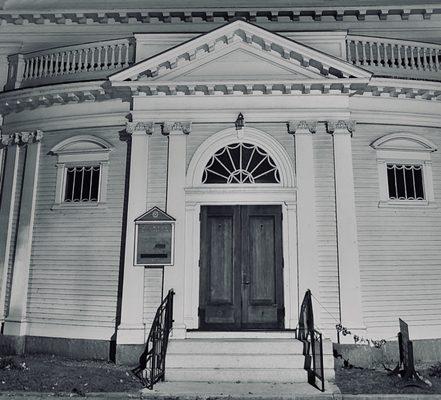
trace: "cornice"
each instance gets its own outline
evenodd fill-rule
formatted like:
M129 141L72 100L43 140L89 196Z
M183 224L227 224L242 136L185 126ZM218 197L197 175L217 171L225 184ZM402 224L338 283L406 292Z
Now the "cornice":
M0 12L0 25L6 25L11 24L20 26L29 24L46 25L92 25L115 24L131 24L196 23L213 22L224 23L239 17L250 22L320 22L324 18L336 21L349 21L371 19L387 22L392 17L397 17L404 21L414 16L430 19L434 15L441 15L441 6L437 7L436 4L427 4L423 3L419 5L361 6L348 6L344 7L332 6L317 7L312 6L267 8L263 7L235 7L230 9L222 7L198 9L185 8L153 9L137 9L77 10L44 11L40 10L10 10Z
M110 88L106 88L106 81L88 81L90 82L71 83L45 86L34 88L19 89L0 93L0 113L4 115L29 109L35 109L41 107L48 107L58 105L104 101L114 98L127 99L130 93L121 89L117 90L113 90Z

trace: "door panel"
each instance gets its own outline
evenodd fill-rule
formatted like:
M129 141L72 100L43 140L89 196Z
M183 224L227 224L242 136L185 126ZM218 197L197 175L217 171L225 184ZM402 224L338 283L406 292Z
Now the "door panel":
M242 211L242 250L243 258L242 267L247 278L242 294L242 328L247 329L283 329L283 288L281 218L281 206L246 206Z
M239 216L239 210L230 206L201 207L201 234L200 285L200 328L205 329L240 329L240 288L237 283L237 278L239 267L239 242L238 237L240 225Z
M283 329L283 290L281 212L281 206L202 206L201 211L201 248L200 271L200 328L218 330L263 329Z

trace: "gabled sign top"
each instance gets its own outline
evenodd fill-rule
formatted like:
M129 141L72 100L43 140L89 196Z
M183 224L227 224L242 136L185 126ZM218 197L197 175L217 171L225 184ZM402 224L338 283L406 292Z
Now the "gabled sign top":
M154 222L171 221L175 221L175 219L163 211L159 208L155 206L146 212L136 219L135 218L135 222Z

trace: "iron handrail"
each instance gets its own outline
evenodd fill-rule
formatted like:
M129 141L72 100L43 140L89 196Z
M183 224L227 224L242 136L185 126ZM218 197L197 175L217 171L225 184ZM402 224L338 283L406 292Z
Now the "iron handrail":
M143 383L145 387L151 390L156 383L165 379L165 361L170 331L172 330L173 320L173 301L174 291L171 289L158 308L153 321L144 350L139 359L139 364L136 368L132 369L132 373Z
M323 392L325 391L325 385L323 359L323 338L321 333L314 328L314 321L311 290L307 290L306 292L301 306L299 318L298 339L302 341L304 345L303 351L305 358L305 368L308 374L308 383L316 387Z

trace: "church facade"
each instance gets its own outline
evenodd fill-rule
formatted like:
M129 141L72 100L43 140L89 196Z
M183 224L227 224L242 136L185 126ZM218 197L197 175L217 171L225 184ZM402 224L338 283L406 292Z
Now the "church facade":
M312 291L316 326L331 341L353 342L354 338L395 340L399 317L408 322L412 339L439 339L441 328L440 294L441 284L441 159L437 150L441 143L441 77L440 10L412 4L353 6L335 0L334 5L280 5L271 8L229 7L147 9L92 6L90 2L81 11L43 1L39 7L11 1L2 5L0 33L1 63L4 90L0 95L2 126L0 157L0 298L1 342L14 351L57 350L106 359L114 343L121 362L137 358L163 296L172 288L175 293L172 342L195 338L256 337L296 331L300 304L307 289ZM134 221L153 208L173 219L171 241L160 228L142 237ZM351 335L337 337L336 324L351 331Z

